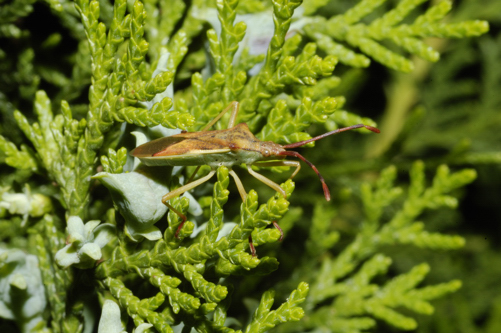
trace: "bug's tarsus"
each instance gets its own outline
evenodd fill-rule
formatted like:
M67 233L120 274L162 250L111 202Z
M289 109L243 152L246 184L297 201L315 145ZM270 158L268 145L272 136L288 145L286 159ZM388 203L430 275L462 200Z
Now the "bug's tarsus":
M185 221L182 221L180 225L178 227L175 233L175 238L178 239L179 239L179 234L181 230L185 223Z
M257 257L257 252L255 247L253 243L252 237L250 234L248 239L249 243L249 246L252 257ZM272 223L275 228L280 232L280 236L279 240L280 242L282 241L284 237L284 233L276 221L273 221Z
M227 112L231 109L233 109L232 110L228 124L228 128L229 128L233 127L236 120L236 117L238 113L239 108L239 104L237 101L233 101L217 116L206 125L201 131L206 131L210 128Z
M187 217L182 213L176 209L171 205L167 202L163 202L170 210L178 215L182 220L181 224L178 227L175 233L175 238L179 238L178 236L180 231L184 225L187 219Z
M253 236L249 236L249 245L252 257L257 257L257 252L253 244L252 237Z
M280 243L282 241L284 237L284 233L282 229L280 227L276 221L274 221L272 222L275 228L280 232L280 237L279 239Z
M365 128L372 131L372 132L376 133L380 133L380 130L374 127L368 125L364 125Z

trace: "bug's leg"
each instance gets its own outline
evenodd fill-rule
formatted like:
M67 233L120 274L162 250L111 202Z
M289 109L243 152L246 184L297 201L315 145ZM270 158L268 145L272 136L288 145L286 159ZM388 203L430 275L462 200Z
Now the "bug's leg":
M162 203L166 205L170 209L178 215L182 220L181 224L176 231L175 236L177 238L179 232L186 221L186 216L177 210L172 207L168 202L169 200L186 192L196 187L209 180L215 173L216 169L212 169L209 174L203 177L185 185L178 188L168 193L162 197Z
M176 209L171 205L167 202L163 202L168 208L179 216L182 220L181 224L178 227L175 233L175 237L178 238L178 235L183 226L187 219L187 217L182 213Z
M257 257L256 252L257 254L257 252L253 244L252 237L253 236L249 236L249 245L252 257Z
M230 128L234 127L236 120L237 115L239 110L239 104L237 101L233 101L230 105L229 107L233 107L228 124L228 128Z
M247 195L247 194L240 179L236 173L231 169L229 169L229 171L230 175L234 178L236 185L243 202L245 202Z
M239 107L239 103L237 101L233 101L223 111L204 127L201 131L206 131L211 127L227 112L231 109L232 111L228 125L228 129L234 126L234 122L235 122Z
M165 202L194 188L209 180L214 174L216 171L216 169L212 169L207 175L190 183L184 185L170 192L163 196L162 201L165 205Z
M230 176L231 175L234 179L238 190L241 196L243 202L245 202L247 195L247 194L240 179L236 173L231 169L229 169ZM252 237L250 234L248 240L249 241L249 245L252 256L252 257L256 257L256 250L253 244Z
M285 166L295 167L296 168L290 178L291 179L298 173L301 167L299 162L297 161L274 161L268 162L264 161L266 162L257 162L252 165L255 165L261 167ZM272 222L275 228L280 232L280 236L279 241L283 241L284 235L283 231L280 227L276 221ZM257 175L267 179L268 180L274 184L278 186L279 185L275 183L265 177L261 175L256 173ZM271 187L269 184L265 182L265 184L269 185ZM275 189L275 186L271 188ZM251 168L250 171L249 172L252 170L254 172ZM282 193L281 190L280 193Z
M283 230L280 227L276 221L274 221L272 222L275 228L280 232L280 236L279 241L281 242L283 240L284 236Z
M299 171L301 167L301 166L300 162L296 161L282 161L284 162L288 162L290 166L295 166L296 168L292 175L290 177L291 180Z
M195 170L190 177L186 183L187 184L191 183L199 170L200 170L201 166L200 164L199 166L197 166Z
M291 166L297 168L290 177L291 179L297 174L300 169L300 163L297 161L276 161L274 162L258 162L253 164L260 166L266 167L279 166ZM285 191L277 184L269 179L253 171L249 165L248 167L249 173L267 185L274 189L285 197L286 197ZM280 232L280 236L279 241L283 241L284 235L283 231L280 227L276 221L272 221L274 227Z
M241 196L243 202L245 202L247 195L247 194L240 179L236 173L231 169L229 169L230 176L231 175L234 179L238 190ZM249 246L253 257L256 257L256 252L255 248L253 244L252 238L250 235L248 239L249 241Z
M286 194L284 190L276 183L264 176L252 170L250 165L247 165L247 168L250 174L262 182L281 194L285 198L286 198Z
M299 171L301 167L301 166L300 162L296 161L289 161L285 160L285 161L257 162L253 163L253 165L260 167L264 167L283 166L294 167L296 168L292 175L290 177L291 180Z

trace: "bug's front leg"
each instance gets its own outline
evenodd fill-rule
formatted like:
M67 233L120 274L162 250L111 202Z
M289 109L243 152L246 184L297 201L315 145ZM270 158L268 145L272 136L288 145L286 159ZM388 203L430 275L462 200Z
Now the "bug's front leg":
M256 162L252 164L258 167L266 167L283 166L294 167L296 168L293 173L290 177L290 179L294 178L301 168L301 166L300 162L296 161L290 161L286 160L282 161L270 161Z
M250 165L247 165L248 172L253 176L279 193L285 198L286 198L286 194L285 192L279 185L268 178L258 173L253 170L252 169Z
M196 187L209 180L214 174L216 170L213 168L207 175L203 177L178 188L168 193L162 197L162 203L164 204L175 213L183 220L176 231L175 236L177 239L179 233L187 219L185 215L180 212L172 207L168 202L169 200L182 194Z

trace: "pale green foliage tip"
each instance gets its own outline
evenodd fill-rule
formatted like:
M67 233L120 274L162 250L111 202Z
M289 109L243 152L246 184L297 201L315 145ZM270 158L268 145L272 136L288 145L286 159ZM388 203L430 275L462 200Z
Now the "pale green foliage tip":
M345 13L328 18L313 14L328 1L308 1L303 11L300 1L275 0L268 5L258 1L216 0L215 8L201 0L194 1L188 9L185 1L115 1L113 5L95 0L75 0L75 6L82 24L75 23L66 1L46 1L80 40L71 80L50 69L41 72L44 78L62 89L52 102L44 91L36 91L38 77L22 88L23 96L34 96L35 122L19 111L14 112L15 120L33 148L15 144L0 134L0 147L6 164L22 171L24 175L43 174L58 187L47 195L32 193L28 184L23 194L1 187L0 209L8 211L20 229L30 219L38 218L25 245L38 255L38 267L31 256L14 249L0 255L2 268L14 258L20 274L0 278L8 288L25 289L25 270L38 279L24 296L25 302L37 297L39 307L33 313L14 316L15 305L3 298L4 317L41 331L83 332L83 299L76 301L68 297L82 269L87 269L103 306L98 332L123 332L122 319L141 333L151 327L160 332L188 331L211 332L265 332L272 329L294 332L317 329L335 332L360 332L375 328L377 318L401 330L414 330L418 322L400 309L404 308L418 314L432 314L430 301L459 289L459 280L419 287L431 268L424 262L393 278L377 283L372 280L386 275L393 259L380 253L383 246L403 244L432 249L458 249L465 243L462 237L426 231L424 222L418 220L426 210L458 206L453 191L473 181L476 175L472 169L452 172L445 165L439 166L431 184L427 184L424 162L416 162L411 166L408 189L396 186L397 170L393 165L383 170L376 181L361 184L360 196L365 216L353 241L333 255L328 253L341 240L341 233L330 230L329 222L338 212L325 202L314 207L304 256L298 259L285 293L280 294L280 304L275 305L275 290L267 289L253 308L249 306L245 319L227 317L235 294L242 295L233 285L246 286L245 278L258 280L279 268L276 252L281 234L272 224L282 220L285 236L302 216L302 209L288 205L296 184L290 179L281 184L287 198L278 193L266 198L252 188L237 210L228 208L230 173L227 167L217 168L217 180L206 198L189 194L169 200L170 205L190 218L204 214L202 227L188 219L175 237L182 220L173 210L155 226L168 209L160 202L163 194L185 183L187 178L179 168L162 170L162 176L128 157L127 148L117 146L123 136L128 138L131 127L149 128L135 136L140 144L148 137L174 129L199 130L233 100L241 102L237 122L246 122L259 139L285 144L312 138L306 131L312 123L332 129L361 122L373 126L375 122L342 109L346 98L329 94L341 81L332 75L338 62L353 67L368 67L371 58L392 69L408 72L414 68L407 56L385 46L388 41L406 53L436 62L440 55L422 40L427 37L463 37L480 35L489 29L485 21L441 22L452 6L448 0L437 3L407 24L409 15L426 0L403 0L370 23L365 19L386 2L382 0L361 0ZM270 44L260 53L253 53L259 41L250 37L265 17L270 25L261 34ZM191 43L208 24L206 58L202 51L188 52ZM69 103L85 86L90 77L89 102L84 108ZM21 36L21 31L2 15L0 22L1 36ZM96 179L110 190L113 205L92 192ZM191 87L174 91L175 79L190 78ZM20 64L30 64L35 54L30 48L23 53ZM15 18L28 15L22 8L6 5ZM206 63L202 73L191 73L189 63ZM45 48L58 43L57 33L44 42ZM46 301L49 305L50 321L41 315ZM271 254L252 256L249 239L259 252ZM228 114L214 126L219 129L225 128ZM26 76L34 76L28 65L19 72ZM148 292L142 293L136 286L141 284ZM46 297L38 277L44 281Z

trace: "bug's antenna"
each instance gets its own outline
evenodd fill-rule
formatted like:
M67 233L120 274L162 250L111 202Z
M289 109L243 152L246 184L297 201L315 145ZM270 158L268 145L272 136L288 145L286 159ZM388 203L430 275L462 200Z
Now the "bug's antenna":
M319 177L322 184L323 189L325 197L327 201L330 201L330 192L324 179L315 166L305 158L297 152L293 151L284 151L286 150L282 151L277 155L282 155L291 156L299 158L310 166L315 172Z
M292 148L296 148L302 146L311 142L316 141L325 137L342 132L363 127L371 131L376 133L380 133L380 130L374 127L367 125L361 124L358 124L347 127L341 128L331 131L310 139L286 145L281 146L286 149Z
M331 135L346 131L363 127L371 131L376 133L380 133L380 130L374 127L367 125L361 124L357 124L351 126L337 129L315 137L310 139L282 146L285 149L296 148L317 140L324 138ZM291 156L299 158L306 163L313 169L320 179L323 189L326 200L330 202L330 193L326 183L324 179L315 166L305 158L297 152L293 151L285 151L285 150L278 153L278 155L282 155Z

